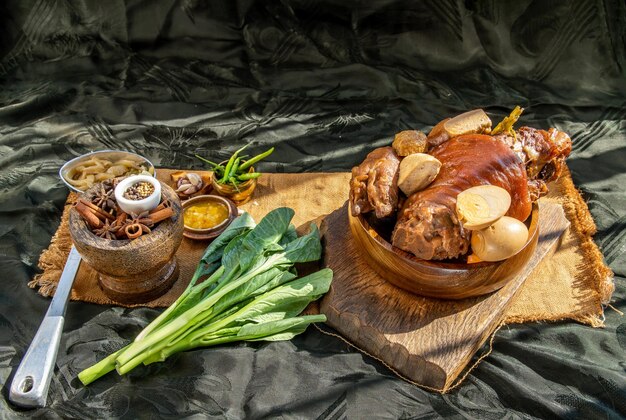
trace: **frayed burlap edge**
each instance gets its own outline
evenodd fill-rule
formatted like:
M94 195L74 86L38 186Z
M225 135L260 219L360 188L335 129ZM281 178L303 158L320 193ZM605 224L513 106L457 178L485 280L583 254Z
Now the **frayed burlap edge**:
M59 227L52 238L49 247L42 252L38 263L38 267L42 272L38 274L28 283L28 287L35 289L38 288L38 293L45 297L52 297L55 293L58 282L65 265L66 261L72 245L71 238L67 232L69 223L69 212L76 200L76 194L70 193L67 198Z
M590 291L594 294L596 303L593 307L589 306L578 312L571 312L566 315L551 315L547 313L538 313L531 316L511 316L505 318L505 324L523 323L528 322L573 320L596 328L604 326L604 309L609 303L615 287L613 279L614 275L612 271L604 262L603 254L592 238L597 230L595 223L581 194L574 184L568 168L566 166L560 180L564 191L559 201L563 208L568 219L572 222L570 228L579 242L584 262L577 267L581 277L585 278Z

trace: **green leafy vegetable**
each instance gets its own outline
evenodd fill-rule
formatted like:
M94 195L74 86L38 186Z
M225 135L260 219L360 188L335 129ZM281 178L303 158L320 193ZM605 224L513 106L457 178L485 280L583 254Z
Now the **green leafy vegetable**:
M287 340L304 331L311 322L325 322L325 315L298 316L308 304L328 291L332 277L332 271L326 268L298 280L294 263L319 260L321 253L321 245L317 228L313 223L308 234L298 237L291 221L295 212L288 208L280 208L272 211L257 225L247 213L236 219L206 250L188 287L176 301L141 332L133 342L80 373L79 378L85 386L114 369L120 374L125 374L141 364L148 364L161 361L180 351L238 341L270 341Z

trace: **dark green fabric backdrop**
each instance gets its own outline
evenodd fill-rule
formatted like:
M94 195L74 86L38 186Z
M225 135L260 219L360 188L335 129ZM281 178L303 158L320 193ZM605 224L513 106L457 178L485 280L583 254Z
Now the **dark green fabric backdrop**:
M67 190L56 175L61 163L86 151L109 148L133 150L166 167L200 168L195 151L219 160L247 142L254 153L275 145L276 151L260 169L274 172L347 171L374 147L389 143L394 133L405 128L428 129L445 116L481 106L497 120L517 104L526 108L522 123L538 127L554 126L571 133L575 146L568 163L598 225L597 241L617 278L613 306L626 313L626 233L626 6L623 0L415 1L312 1L205 0L131 1L14 0L0 3L0 383L0 417L87 418L179 418L192 415L231 418L526 418L530 417L617 418L626 416L626 321L613 310L607 309L605 329L596 329L570 322L508 326L497 333L492 352L456 391L441 397L403 382L377 362L312 329L290 342L229 346L186 353L122 378L110 374L86 389L77 384L76 373L130 340L158 311L70 303L47 409L23 411L7 403L8 385L50 302L26 287L36 270L38 257L57 228Z

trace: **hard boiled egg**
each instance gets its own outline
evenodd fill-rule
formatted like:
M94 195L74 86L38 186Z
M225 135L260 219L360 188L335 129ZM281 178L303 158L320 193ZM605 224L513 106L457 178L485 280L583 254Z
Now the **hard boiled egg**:
M479 230L487 227L506 214L511 204L511 197L507 190L497 186L491 185L482 185L469 188L458 194L457 198L456 209L457 215L464 228L470 230Z
M471 246L474 254L483 261L498 261L506 259L516 254L523 249L528 239L529 232L525 224L515 218L503 216L494 223L487 227L481 230L473 230L471 238Z

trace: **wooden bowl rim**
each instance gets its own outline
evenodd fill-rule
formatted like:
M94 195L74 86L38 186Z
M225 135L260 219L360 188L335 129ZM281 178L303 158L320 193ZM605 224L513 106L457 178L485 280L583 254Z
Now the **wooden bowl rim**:
M183 202L182 205L182 211L184 214L184 209L199 202L210 201L217 201L221 202L227 206L229 213L227 218L219 224L211 228L203 229L198 229L189 227L183 223L184 227L183 235L188 238L201 240L214 238L224 231L238 215L238 209L233 201L225 197L213 194L207 194L196 196Z
M507 261L508 259L492 262L482 262L469 264L456 262L446 262L446 260L429 260L421 259L410 253L394 246L386 240L368 223L363 214L356 216L352 216L351 205L348 212L350 217L357 219L361 227L378 245L395 254L414 263L429 266L434 268L445 269L452 271L469 271L486 267L499 265ZM518 253L530 246L538 233L539 213L539 206L538 202L533 202L531 213L529 216L530 220L529 232L527 240Z
M145 157L136 153L122 150L105 149L105 150L92 151L73 158L63 164L59 170L59 176L66 186L71 190L80 194L85 193L91 189L82 190L78 189L67 181L66 175L70 168L77 164L94 156L103 155L118 155L132 156L141 159L148 165L148 169L152 169L152 176L156 179L157 170L153 163ZM94 183L96 186L98 183Z
M231 190L235 194L239 192L231 185L221 184L217 182L214 172L212 170L211 175L211 183L214 189L218 190L222 189L226 189ZM241 183L238 187L241 191L246 190L254 184L255 184L258 179L254 178L248 180ZM247 173L254 173L255 171L254 166L250 166ZM219 165L225 166L228 162L227 160L219 163ZM241 163L245 163L247 161L242 159Z
M173 189L166 184L156 180L161 183L162 193L166 198L172 200L172 207L175 213L173 217L164 220L158 224L158 226L152 229L149 235L135 239L120 239L112 240L101 238L94 234L83 219L78 214L75 209L71 208L70 217L78 217L82 220L81 229L88 231L94 241L90 246L106 251L116 251L126 246L132 245L138 248L148 245L156 240L165 240L175 234L176 217L182 217L182 208L179 198ZM80 195L87 196L101 183L96 183ZM70 222L70 232L74 224Z

